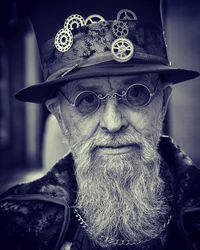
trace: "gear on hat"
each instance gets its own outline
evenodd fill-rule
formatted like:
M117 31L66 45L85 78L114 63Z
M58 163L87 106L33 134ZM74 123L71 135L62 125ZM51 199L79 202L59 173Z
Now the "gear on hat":
M104 17L102 17L102 16L97 14L93 14L93 15L88 16L85 21L85 25L88 25L96 23L103 21L105 21Z
M81 15L77 14L72 14L74 15L69 16L66 20L64 24L64 28L67 29L71 30L79 28L80 26L84 26L85 24L85 20Z
M112 25L112 29L113 33L117 38L122 37L126 37L128 36L129 30L127 24L125 22L117 20L115 20Z
M117 19L120 20L137 20L137 18L136 14L132 11L128 9L123 9L119 11L117 15Z
M64 52L68 51L71 47L73 43L73 35L71 31L70 30L62 29L61 30L60 29L56 35L55 40L55 46L60 52Z
M121 62L125 62L129 61L132 57L134 52L134 47L132 43L129 39L125 38L118 38L113 42L111 50L112 52L113 57L116 61Z

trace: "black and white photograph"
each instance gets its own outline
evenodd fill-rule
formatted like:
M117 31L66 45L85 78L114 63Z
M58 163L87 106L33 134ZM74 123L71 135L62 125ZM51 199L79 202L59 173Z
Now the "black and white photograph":
M200 250L200 4L198 0L32 0L0 0L0 250Z

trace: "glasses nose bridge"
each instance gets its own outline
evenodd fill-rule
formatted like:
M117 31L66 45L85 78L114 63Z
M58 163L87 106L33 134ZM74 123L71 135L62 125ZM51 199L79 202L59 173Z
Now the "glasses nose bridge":
M102 94L98 94L97 96L100 101L103 101L115 99L120 99L126 97L126 95L127 91L122 91L121 94L115 91L115 92L106 94L104 95Z

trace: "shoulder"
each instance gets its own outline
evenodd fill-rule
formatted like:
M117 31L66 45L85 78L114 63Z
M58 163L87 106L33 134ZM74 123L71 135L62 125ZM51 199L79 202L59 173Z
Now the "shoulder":
M175 185L177 196L177 203L181 208L187 206L189 207L194 206L200 206L200 168L195 165L190 157L181 149L179 145L177 145L171 137L167 136L162 136L161 138L160 145L159 149L162 156L167 163L172 173L175 180Z
M162 136L160 143L160 150L161 154L164 159L168 164L171 171L174 177L175 183L175 212L177 215L177 225L181 232L181 233L187 241L191 248L192 249L200 249L200 186L200 168L195 165L192 160L174 141L171 137L166 136Z
M62 160L53 167L52 170L43 177L33 182L25 184L18 185L8 190L8 191L1 195L0 200L0 247L4 246L4 249L49 249L50 244L52 246L56 244L56 241L59 237L62 228L66 226L67 220L69 219L70 214L69 206L72 201L73 197L72 187L74 183L73 177L71 177L71 170L66 171L67 167L71 167L70 163L71 159L69 157Z
M6 197L10 196L33 195L33 194L37 195L46 196L63 199L65 201L70 204L73 200L74 196L74 191L76 188L76 183L73 171L73 157L69 154L64 158L54 165L51 170L42 177L32 182L17 185L7 190L7 191L0 195L0 200Z
M54 245L61 230L63 223L64 219L65 207L55 203L51 202L46 202L43 200L29 200L23 199L19 200L17 197L13 197L13 199L6 199L0 202L0 245L5 247L4 249L47 249L47 246L50 244Z

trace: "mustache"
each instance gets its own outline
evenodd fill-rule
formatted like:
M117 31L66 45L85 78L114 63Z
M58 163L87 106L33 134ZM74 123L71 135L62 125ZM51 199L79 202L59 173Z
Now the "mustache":
M127 144L120 143L113 141L109 141L111 142L102 143L104 144L95 145L95 149L108 148L116 148L131 147L129 146L134 147L138 147L139 149L140 145L137 143L127 143L129 144L125 143Z
M90 145L90 150L94 151L98 149L105 148L114 148L131 146L136 148L141 149L143 146L143 139L141 135L137 135L134 133L122 133L124 134L112 135L102 135L98 134L94 137L93 137L89 143Z
M88 157L93 157L95 153L96 153L98 149L108 147L113 148L120 147L131 146L139 152L141 153L141 157L145 157L145 162L149 157L151 158L156 153L152 151L157 148L157 143L155 140L155 138L150 135L145 135L131 128L124 131L119 132L114 134L106 133L104 131L98 130L89 138L86 136L80 141L79 141L71 146L72 153L73 151L76 156L76 152L79 152L79 155L84 155L85 153L88 154Z

